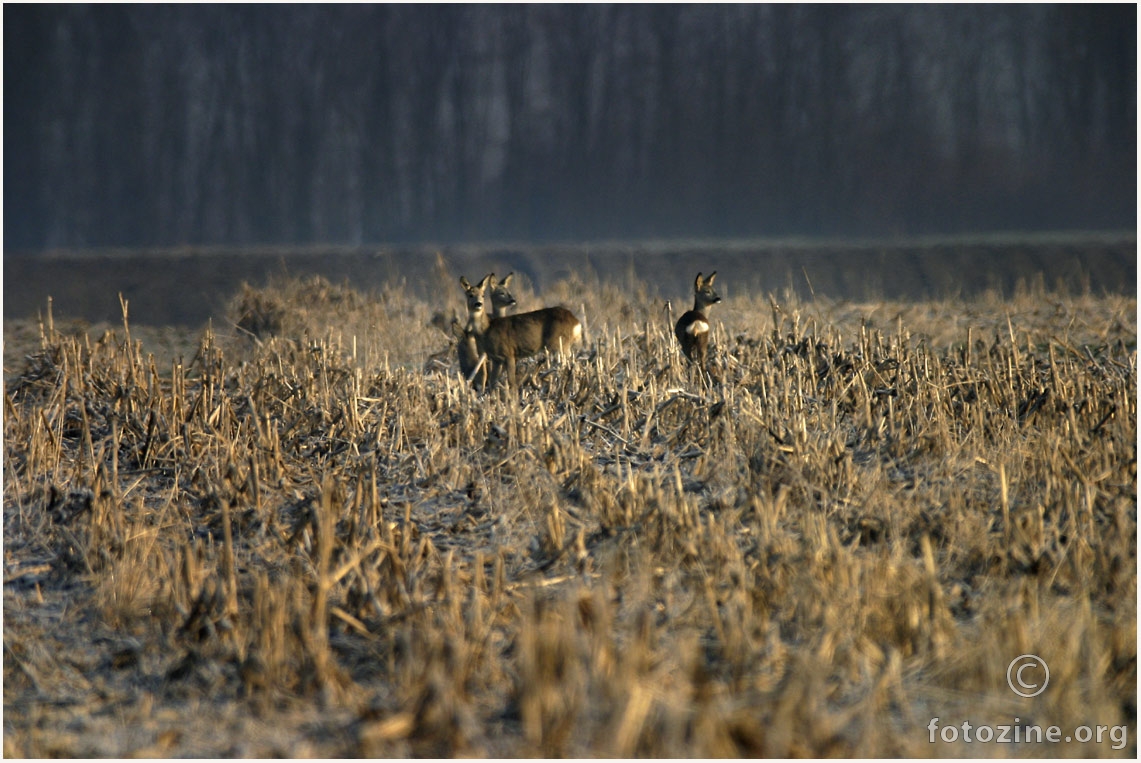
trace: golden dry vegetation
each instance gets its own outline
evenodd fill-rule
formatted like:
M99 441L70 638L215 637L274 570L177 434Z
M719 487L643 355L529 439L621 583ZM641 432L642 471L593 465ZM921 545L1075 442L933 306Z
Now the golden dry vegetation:
M1136 754L1136 299L1023 290L1012 299L862 304L733 293L727 272L707 378L681 359L671 327L689 299L667 308L641 288L567 279L541 297L519 288L520 309L563 302L584 320L588 340L574 361L526 363L520 391L477 394L460 379L434 312L464 311L456 273L439 272L440 304L429 304L395 285L371 296L318 279L284 280L234 296L230 326L205 331L187 355L154 355L128 322L99 336L64 332L45 320L27 357L4 360L4 752L6 756L1031 756ZM929 721L942 724L1126 727L1126 743L932 744ZM1047 691L1025 700L1007 687L1007 664L1022 653L1041 655L1052 670Z

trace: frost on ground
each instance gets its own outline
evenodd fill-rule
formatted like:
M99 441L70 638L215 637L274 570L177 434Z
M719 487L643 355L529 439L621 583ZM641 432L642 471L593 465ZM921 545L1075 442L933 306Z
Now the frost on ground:
M644 291L567 278L540 295L519 291L520 310L563 302L585 317L587 343L569 364L537 359L521 367L521 390L477 394L458 377L448 336L433 325L433 313L464 310L455 273L446 306L390 289L367 295L317 279L286 279L234 295L228 324L181 335L137 326L5 325L4 476L4 753L8 756L731 756L1136 755L1136 299L1030 292L1005 300L854 304L730 292L713 318L713 346L705 372L683 361L671 331L678 314ZM927 724L942 723L1127 726L1129 743L932 744ZM1029 700L1010 692L1006 666L1022 653L1038 654L1051 668L1049 689Z

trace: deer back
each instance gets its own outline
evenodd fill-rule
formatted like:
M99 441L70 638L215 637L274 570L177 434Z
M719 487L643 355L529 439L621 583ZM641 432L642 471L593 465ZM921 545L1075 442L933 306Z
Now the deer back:
M485 350L492 356L499 358L514 357L526 357L539 353L545 349L553 352L568 351L574 343L581 339L581 324L571 311L561 306L557 306L509 316L492 320L484 335Z

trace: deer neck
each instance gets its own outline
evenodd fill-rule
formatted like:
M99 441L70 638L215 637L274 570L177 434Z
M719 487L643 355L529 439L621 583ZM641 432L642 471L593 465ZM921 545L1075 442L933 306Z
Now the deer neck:
M473 333L482 335L490 325L491 317L483 310L469 314L469 319L466 330Z

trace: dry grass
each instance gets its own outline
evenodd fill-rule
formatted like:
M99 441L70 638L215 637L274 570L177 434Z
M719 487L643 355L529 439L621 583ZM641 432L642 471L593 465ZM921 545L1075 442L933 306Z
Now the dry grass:
M461 381L429 305L394 288L371 298L317 279L243 289L233 302L234 330L204 333L194 357L159 365L125 325L95 341L46 328L37 350L6 380L4 406L4 753L9 756L725 756L1136 755L1136 300L1026 292L1009 301L855 305L722 293L708 377L685 365L670 332L677 315L635 288L564 280L541 300L517 284L520 311L561 301L584 319L588 344L573 363L530 362L517 395L500 388L481 397ZM942 723L1128 726L1127 744L931 745L930 718ZM1033 651L1052 669L1047 692L1022 700L1005 685L1008 662ZM463 310L454 274L440 273L441 289Z

